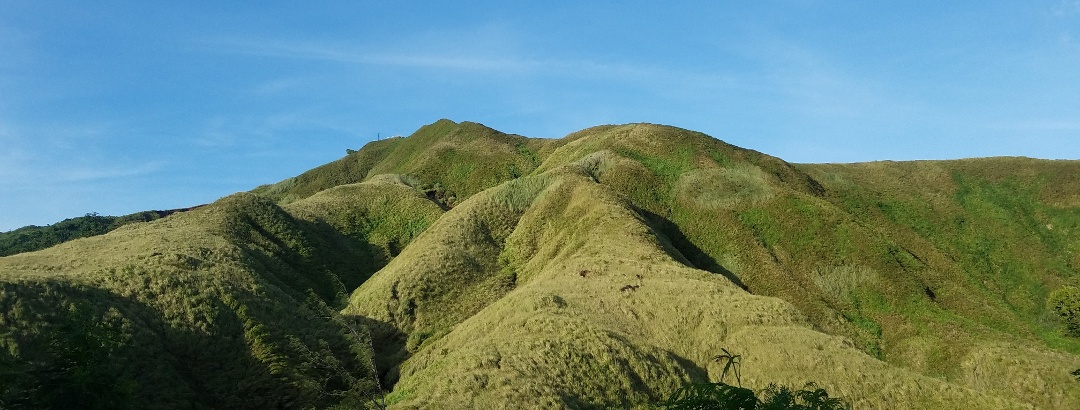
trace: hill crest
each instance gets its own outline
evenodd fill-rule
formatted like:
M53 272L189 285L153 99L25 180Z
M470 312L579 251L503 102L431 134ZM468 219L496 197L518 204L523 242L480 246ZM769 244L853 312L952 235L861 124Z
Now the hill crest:
M652 124L600 125L549 141L503 133L476 123L439 120L406 137L377 141L296 177L225 198L209 206L41 251L0 258L5 353L0 360L20 366L40 381L72 351L74 340L62 338L77 318L102 325L75 330L116 345L100 354L144 358L98 369L101 377L138 382L135 376L156 368L162 378L137 394L121 388L113 398L141 404L150 393L165 403L191 403L197 396L252 407L201 379L211 368L181 369L174 364L192 357L233 363L244 371L206 380L243 384L267 399L259 405L320 406L349 402L359 406L392 387L387 399L396 409L446 404L458 407L632 407L658 401L684 382L717 381L721 370L712 359L722 347L745 357L744 383L758 388L772 382L799 385L810 379L865 407L957 408L1070 407L1080 403L1080 391L1067 372L1080 367L1080 342L1063 336L1043 302L1051 289L1080 282L1080 162L1014 158L845 164L793 164L689 130ZM14 383L2 398L46 405L55 394ZM39 349L31 329L55 329L59 349ZM151 353L131 351L137 342L166 347ZM69 393L95 387L67 380ZM34 297L43 292L60 299L42 305ZM50 307L74 305L75 317ZM327 380L316 369L335 368Z

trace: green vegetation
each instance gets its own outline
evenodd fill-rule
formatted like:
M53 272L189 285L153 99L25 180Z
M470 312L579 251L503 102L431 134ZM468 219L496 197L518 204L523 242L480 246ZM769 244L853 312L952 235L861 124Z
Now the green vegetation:
M1080 367L1080 340L1060 331L1075 332L1075 290L1080 281L1080 162L1015 159L796 165L686 130L648 124L599 126L550 141L501 133L479 124L440 120L407 137L378 141L296 177L228 197L190 212L95 233L45 249L0 258L0 408L70 407L306 407L475 408L648 408L667 399L741 397L749 408L836 408L835 393L856 408L1080 408L1080 385L1069 372ZM724 382L733 370L737 387ZM88 216L79 226L102 222Z
M382 174L409 175L411 185L427 193L449 207L482 190L529 173L538 166L541 156L550 150L549 145L559 144L559 140L538 140L503 133L479 124L467 122L458 123L445 119L423 127L407 138L394 138L373 142L339 160L313 169L298 176L275 184L258 187L253 192L273 199L284 204L308 197L320 191L340 185L361 182Z
M379 393L366 327L336 314L347 292L384 264L392 242L406 247L416 230L421 230L442 211L416 190L379 185L329 191L290 205L297 217L265 199L248 194L233 195L206 207L149 223L125 227L105 235L69 242L59 247L0 259L4 279L0 302L0 357L5 369L0 375L17 381L6 386L0 398L10 408L68 407L74 403L84 407L145 407L147 403L167 407L295 407L369 404ZM339 231L330 224L353 220L357 225ZM326 203L337 203L342 214L327 212ZM353 198L356 189L371 194ZM411 205L418 211L398 214ZM379 237L377 244L360 240ZM392 211L393 219L380 216Z
M71 240L104 234L125 225L140 222L148 222L182 210L173 210L169 211L145 211L119 217L109 216L102 216L95 213L91 213L81 217L67 219L48 226L29 226L6 232L0 233L0 256L5 256L44 249Z
M1080 337L1080 289L1070 286L1066 286L1051 292L1047 299L1047 306L1062 319L1065 325L1065 330L1068 335Z
M732 386L722 382L686 385L661 405L665 408L675 410L839 410L851 408L849 404L838 398L831 398L827 392L812 383L808 383L801 389L793 389L787 386L770 385L758 393L746 388Z

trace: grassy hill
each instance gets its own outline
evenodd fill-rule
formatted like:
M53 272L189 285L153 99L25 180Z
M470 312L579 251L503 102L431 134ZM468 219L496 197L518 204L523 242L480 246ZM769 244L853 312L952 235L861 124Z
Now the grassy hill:
M126 226L105 235L72 241L44 251L0 258L3 279L0 297L0 355L3 408L126 407L197 407L214 408L321 407L360 400L377 392L366 333L362 324L345 322L336 312L350 291L384 264L390 255L389 242L404 246L443 211L414 189L395 184L377 183L338 187L284 208L253 194L236 194L196 210L147 223Z
M386 174L406 175L410 183L449 207L459 201L496 184L527 174L536 168L541 158L562 141L556 140L531 139L516 135L506 134L476 123L464 122L460 124L444 119L423 127L407 138L396 137L371 143L339 160L313 169L298 176L277 183L256 188L253 192L283 203L288 203L338 185L360 182L377 175Z
M44 249L65 242L76 239L104 234L120 227L131 223L152 221L179 212L183 212L191 209L179 209L162 211L144 211L122 216L104 216L93 213L80 217L69 218L48 226L28 226L6 232L0 232L0 256L5 256Z
M794 164L676 127L639 124L593 127L557 140L528 139L475 124L440 120L407 137L379 141L296 177L225 198L202 208L39 251L0 258L0 407L29 408L91 403L98 407L362 407L383 395L391 408L650 408L684 383L720 380L724 366L713 359L724 349L743 355L742 384L757 389L774 382L798 387L810 380L861 408L1080 408L1080 386L1068 372L1080 367L1080 341L1062 335L1058 319L1044 305L1048 292L1080 282L1080 162L1013 158L853 164Z

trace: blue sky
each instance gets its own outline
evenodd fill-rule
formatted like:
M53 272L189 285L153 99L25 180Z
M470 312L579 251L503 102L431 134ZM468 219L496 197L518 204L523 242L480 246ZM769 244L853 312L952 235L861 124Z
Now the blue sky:
M480 122L502 131L534 137L558 137L594 124L654 122L692 129L793 162L844 162L1018 155L1045 158L1080 159L1080 0L985 1L535 2L391 2L387 1L303 2L246 7L215 2L69 2L0 0L0 230L50 223L91 212L118 215L143 210L192 206L289 177L337 158L381 135L407 134L440 118Z

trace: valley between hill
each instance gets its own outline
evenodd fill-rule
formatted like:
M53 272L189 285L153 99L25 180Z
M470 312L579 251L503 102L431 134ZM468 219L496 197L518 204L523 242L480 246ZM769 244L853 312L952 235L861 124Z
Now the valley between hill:
M107 234L72 240L50 248L0 257L0 408L70 407L136 408L354 408L386 404L393 408L650 408L686 383L721 380L724 365L712 359L726 349L743 356L741 384L757 389L772 383L800 386L810 380L859 408L1080 408L1080 384L1069 373L1080 367L1080 340L1066 336L1044 300L1057 287L1080 284L1080 162L1006 158L848 164L794 164L684 129L643 123L594 127L557 139L535 139L503 133L475 123L439 120L406 137L378 141L303 174L164 218L114 227Z

